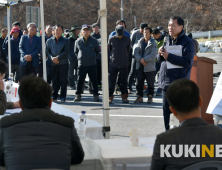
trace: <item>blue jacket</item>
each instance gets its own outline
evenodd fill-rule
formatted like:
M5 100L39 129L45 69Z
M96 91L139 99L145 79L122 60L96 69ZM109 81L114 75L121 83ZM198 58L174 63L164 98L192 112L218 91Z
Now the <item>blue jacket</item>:
M130 37L130 35L125 29L124 31L124 35L128 37ZM116 35L116 31L113 31L109 36L109 38L115 35Z
M20 66L26 66L27 62L24 57L26 55L31 55L32 57L32 62L31 60L33 67L38 67L39 63L39 58L38 53L40 52L41 48L41 39L38 37L34 35L33 38L32 42L29 46L29 35L23 35L21 38L19 45L19 50L21 54L20 57Z
M14 40L14 38L9 39L11 40L11 64L14 64L19 65L20 63L20 55L19 46L20 38L19 38L16 40ZM7 56L7 61L8 59L8 40L6 40L5 45L3 48L4 51Z
M175 41L171 39L173 38L169 37L169 45L181 45L182 47L182 57L178 56L175 55L170 53L168 56L167 61L168 61L173 64L178 65L184 67L182 68L167 69L167 67L166 60L161 56L157 55L157 58L161 63L162 61L161 65L159 79L159 86L165 91L166 91L168 86L175 80L184 78L189 79L190 79L190 75L193 62L193 60L195 52L195 47L192 41L189 37L186 36L184 31L182 31Z

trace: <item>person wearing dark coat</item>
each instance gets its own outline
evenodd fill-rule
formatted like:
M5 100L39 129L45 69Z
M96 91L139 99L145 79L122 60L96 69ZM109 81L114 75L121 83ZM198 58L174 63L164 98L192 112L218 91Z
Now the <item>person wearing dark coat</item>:
M108 51L110 56L109 61L109 103L112 103L112 101L114 97L113 95L115 88L116 81L118 73L119 73L119 82L121 94L122 101L123 103L127 103L130 101L126 98L128 98L127 83L128 74L129 58L129 54L131 47L131 45L130 38L124 35L124 27L120 25L116 27L116 35L112 36L108 41Z
M61 102L65 102L66 101L67 89L68 69L68 55L70 46L69 44L69 40L66 38L62 36L63 28L64 27L60 25L56 25L55 28L55 37L50 38L46 43L46 54L48 58L52 60L52 75L53 85L52 83L53 89L53 100L56 101L57 101L58 95L58 91L60 90L60 98Z
M101 88L102 73L101 60L101 51L97 59L97 78L98 88ZM93 32L91 36L96 39L98 40L96 41L98 41L100 45L100 50L101 48L101 36L99 30L99 25L96 23L92 25Z
M20 23L18 22L14 22L12 25L12 30L14 28L18 28L20 30L18 38L21 39L22 35L23 37L23 32L20 28ZM5 48L5 43L8 39L8 36L6 36L3 44L3 48ZM12 35L9 36L12 38ZM26 28L26 30L27 30L27 29Z
M83 86L85 80L86 74L88 74L91 82L92 82L93 86L93 91L94 99L95 103L100 101L98 92L97 75L96 60L100 52L100 49L98 41L90 36L91 31L91 27L88 25L84 24L83 26L82 24L82 32L83 36L78 39L75 43L74 52L76 54L78 62L78 67L77 76L78 74L77 83L77 88L76 95L74 101L76 102L81 101L82 86Z
M40 38L36 36L36 30L37 28L35 23L29 23L27 26L29 33L28 35L24 35L22 36L19 44L20 58L20 66L21 76L20 78L21 80L24 75L28 75L32 73L36 75L37 75L37 71L39 64L39 58L38 53L40 52L41 48L41 40Z
M157 58L161 63L161 64L158 83L159 83L159 87L163 90L162 92L163 104L163 113L164 117L165 129L168 130L169 128L169 121L171 112L169 108L169 104L166 98L166 92L168 87L173 81L184 78L189 79L190 79L190 75L193 62L193 60L195 52L195 48L193 43L191 39L185 35L185 33L183 29L184 27L184 21L181 17L177 16L172 16L174 17L171 17L168 25L169 33L169 42L167 42L167 45L173 46L174 45L181 45L182 47L182 57L169 53L165 50L162 53L163 47L159 48L159 52L158 53ZM172 64L177 65L183 67L181 68L175 68L169 69L167 68L167 64L166 60Z
M2 35L0 39L0 60L1 58L4 62L8 62L7 61L6 55L3 49L3 45L6 37L7 35L7 29L2 29L1 32Z
M47 77L47 81L50 85L52 81L52 70L51 72L52 63L51 59L47 58L46 57L46 61ZM52 27L51 25L47 25L46 27L45 34L45 42L46 44L47 40L53 37L52 34ZM43 58L42 53L42 49L39 54L39 73L38 77L43 77L43 65L42 56ZM41 37L42 39L42 36ZM42 43L42 40L41 41Z
M70 165L80 164L83 160L84 156L84 152L82 147L74 125L74 121L72 118L60 115L51 110L52 100L51 98L52 90L51 86L41 78L34 75L25 76L21 81L18 93L20 98L19 102L22 109L21 113L15 113L11 115L1 118L0 123L0 153L1 151L0 160L0 166L6 166L6 169L11 170L18 169L22 170L39 169L59 169L70 170Z
M206 121L201 118L201 108L203 105L203 100L200 95L198 86L192 81L187 79L179 79L171 83L167 90L166 95L168 101L170 105L170 109L179 122L179 126L165 132L157 135L155 143L153 152L151 165L150 170L178 170L187 169L204 170L222 169L211 166L200 168L195 167L189 168L188 167L198 163L209 161L222 161L221 152L219 157L219 153L222 142L222 129L219 127L212 124L208 124ZM204 149L204 145L206 149L206 150Z
M13 77L15 77L13 81L15 81L17 84L20 80L20 57L19 44L20 40L19 36L20 30L16 27L12 29L10 33L12 36L12 38L10 38L11 44L11 73L13 73ZM4 51L7 56L7 60L8 58L8 40L6 40L5 45L6 43L5 48L3 48ZM16 77L15 75L16 72Z
M69 72L68 77L70 88L71 90L75 90L76 89L75 84L75 79L74 72L75 70L75 74L76 76L77 72L78 63L76 54L74 52L74 48L76 40L79 38L79 32L81 28L76 25L74 26L72 26L69 34L69 38L68 38L70 42L70 49L68 57L69 61Z

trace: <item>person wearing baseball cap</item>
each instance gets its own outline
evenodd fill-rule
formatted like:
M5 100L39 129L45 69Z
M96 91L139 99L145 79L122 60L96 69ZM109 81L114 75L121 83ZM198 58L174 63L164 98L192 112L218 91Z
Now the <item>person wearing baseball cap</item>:
M126 26L125 20L119 20L116 22L116 26L121 25L124 27L124 35L128 37L130 37L130 34L125 30ZM114 36L116 33L116 31L114 31L108 36L110 37Z
M69 38L68 38L70 42L70 48L68 57L69 61L69 70L68 79L71 91L72 90L76 90L75 82L76 80L77 74L77 70L78 64L77 57L74 52L74 48L76 40L79 38L79 33L81 28L76 25L72 26L71 27L71 28L69 32ZM75 71L75 77L74 74L74 69Z
M100 52L100 47L98 41L90 36L91 32L91 27L88 25L84 24L83 26L82 24L82 31L83 36L76 40L74 49L74 53L76 54L78 61L78 66L77 77L78 75L77 82L77 88L76 95L74 101L75 102L81 101L82 86L83 86L85 80L86 74L88 74L91 82L92 82L93 86L93 91L94 99L95 103L100 101L98 92L97 73L97 65L96 60Z
M19 33L19 37L17 38L21 38L21 37L23 34L22 30L20 30L20 25L20 23L16 21L16 23L15 21L12 25L12 30L14 28L18 28L20 31ZM7 35L2 46L2 48L7 48L5 47L5 43L8 39L8 36ZM10 35L10 39L12 36L13 35Z
M11 73L13 73L14 80L17 84L20 80L20 55L19 46L20 38L19 36L20 32L19 28L15 27L14 26L11 30L10 35L13 37L10 39L11 43ZM5 45L3 48L4 51L7 56L8 59L8 40L6 40Z
M113 94L114 92L118 73L119 75L119 84L121 93L122 101L123 103L127 103L130 101L126 98L128 98L127 85L128 70L129 62L129 54L131 47L131 45L130 38L124 35L124 28L121 24L116 27L116 35L109 38L108 43L108 50L110 55L109 58L109 103L112 103L113 98L114 98Z

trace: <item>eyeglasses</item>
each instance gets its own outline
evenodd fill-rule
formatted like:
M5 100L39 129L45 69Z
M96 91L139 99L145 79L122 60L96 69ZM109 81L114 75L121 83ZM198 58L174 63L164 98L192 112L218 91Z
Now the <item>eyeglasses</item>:
M36 26L32 25L33 26L29 26L29 28L36 28Z

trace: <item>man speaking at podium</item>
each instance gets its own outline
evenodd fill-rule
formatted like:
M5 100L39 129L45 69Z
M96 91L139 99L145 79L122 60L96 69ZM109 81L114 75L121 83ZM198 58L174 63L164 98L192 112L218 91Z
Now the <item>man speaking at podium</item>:
M169 128L169 121L171 112L169 108L169 104L166 98L165 94L168 87L175 80L183 78L190 79L190 75L193 62L193 60L195 52L195 48L193 43L191 39L185 35L185 33L183 29L184 27L184 21L181 17L177 16L172 16L168 24L169 35L168 39L166 38L164 42L165 47L167 43L170 46L176 46L181 45L182 49L182 56L180 56L167 52L167 50L163 47L160 48L158 52L157 58L161 63L161 67L160 71L159 82L158 80L160 86L163 90L162 94L163 102L163 113L164 117L165 129L168 130ZM167 67L167 62L177 66L172 68Z

